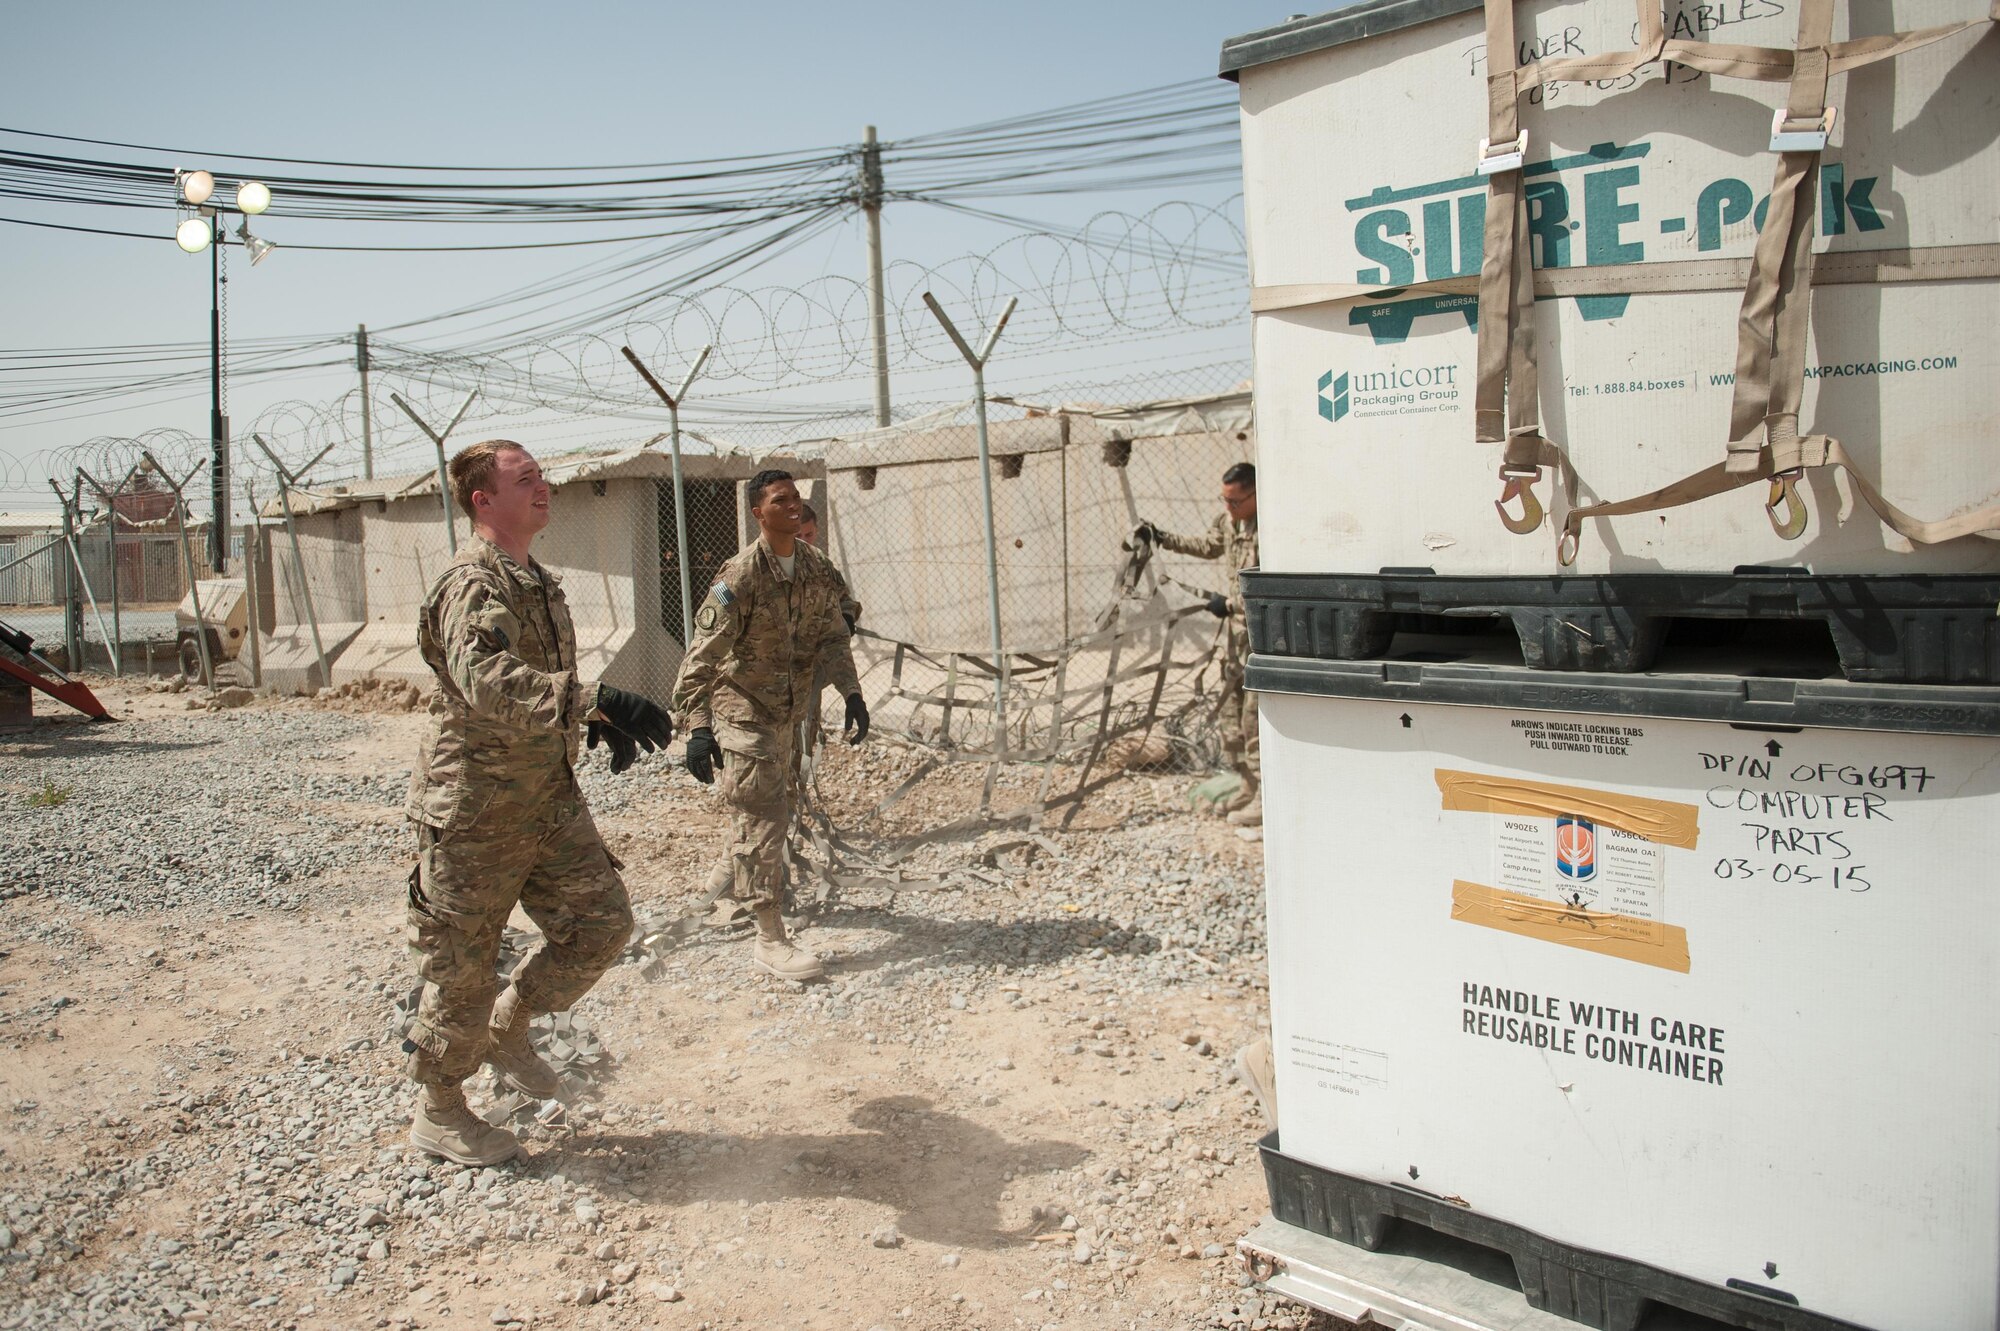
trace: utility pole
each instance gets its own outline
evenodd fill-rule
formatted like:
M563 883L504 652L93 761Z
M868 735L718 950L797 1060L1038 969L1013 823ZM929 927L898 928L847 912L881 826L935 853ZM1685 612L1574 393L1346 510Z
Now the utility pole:
M209 461L211 477L211 525L209 535L210 567L218 577L226 572L229 539L228 532L231 498L228 482L230 472L226 421L223 412L223 380L221 334L221 288L227 279L222 275L220 258L223 242L220 211L215 217L215 239L211 247L212 277L211 328L211 452Z
M373 479L372 452L372 431L369 381L370 365L367 332L364 324L358 326L356 345L357 349L357 367L359 372L361 392L361 420L363 469L364 479Z
M868 124L865 128L862 150L861 206L866 220L868 267L868 298L875 381L875 423L879 428L891 424L888 372L885 295L881 233L881 213L884 183L876 127Z

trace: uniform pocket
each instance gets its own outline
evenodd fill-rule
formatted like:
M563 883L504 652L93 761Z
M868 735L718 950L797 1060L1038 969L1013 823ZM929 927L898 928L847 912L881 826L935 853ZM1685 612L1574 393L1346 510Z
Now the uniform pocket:
M723 765L718 775L718 790L730 804L747 809L765 809L782 802L785 792L785 770L777 760L725 748Z

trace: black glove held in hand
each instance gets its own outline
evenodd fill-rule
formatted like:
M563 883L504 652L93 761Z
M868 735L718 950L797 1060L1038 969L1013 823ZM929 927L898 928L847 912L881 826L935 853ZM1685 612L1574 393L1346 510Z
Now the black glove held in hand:
M859 744L869 734L870 722L869 712L862 694L856 692L847 696L844 728L843 732L849 745Z
M686 745L685 761L688 771L703 784L713 784L715 769L723 766L722 750L710 727L697 727L691 733Z
M587 725L587 747L594 750L599 744L601 739L609 744L611 759L611 771L616 774L626 771L636 762L639 755L639 747L636 741L617 728L608 724L594 721Z
M1218 618L1227 618L1229 613L1228 599L1220 594L1212 594L1207 597L1206 606L1208 612Z
M667 711L648 698L607 685L599 684L596 707L611 725L637 743L640 748L649 753L665 747L673 737L673 723Z

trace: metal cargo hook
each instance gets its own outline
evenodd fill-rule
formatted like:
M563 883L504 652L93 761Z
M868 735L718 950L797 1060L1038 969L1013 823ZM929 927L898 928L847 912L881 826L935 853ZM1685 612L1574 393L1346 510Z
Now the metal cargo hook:
M1544 510L1532 489L1533 483L1541 477L1538 469L1531 473L1511 475L1503 471L1502 476L1506 483L1499 499L1494 503L1502 523L1510 532L1521 535L1530 534L1539 528L1544 518ZM1522 511L1518 518L1510 514L1506 506L1516 499L1520 500Z
M1786 541L1794 541L1803 536L1809 525L1808 511L1796 488L1797 483L1803 476L1803 467L1778 473L1772 477L1765 502L1766 513L1776 534ZM1778 512L1781 504L1786 515L1781 519Z

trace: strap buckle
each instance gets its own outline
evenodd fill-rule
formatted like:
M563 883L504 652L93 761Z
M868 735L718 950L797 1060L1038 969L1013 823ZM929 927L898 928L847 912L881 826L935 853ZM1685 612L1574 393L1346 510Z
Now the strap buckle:
M1769 149L1773 152L1820 152L1824 150L1837 117L1837 108L1829 104L1813 122L1818 127L1811 129L1787 129L1787 110L1781 107L1774 111Z
M1482 176L1489 176L1503 172L1521 170L1523 166L1528 143L1528 132L1523 128L1511 148L1505 148L1497 154L1493 153L1490 138L1481 138L1479 145L1479 153L1475 172Z

